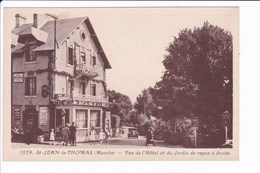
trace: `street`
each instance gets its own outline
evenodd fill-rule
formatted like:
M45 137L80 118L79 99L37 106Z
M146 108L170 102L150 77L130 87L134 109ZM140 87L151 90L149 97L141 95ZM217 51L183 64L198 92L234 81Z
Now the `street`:
M161 147L168 148L184 148L181 146L177 146L166 144L162 141L155 141L155 145L157 146L148 145L150 146L145 146L146 138L143 136L139 136L139 138L138 139L130 138L131 139L125 138L114 138L110 139L107 143L99 144L101 143L97 141L94 146L92 144L91 146L89 142L79 142L78 141L77 146L64 146L63 147L62 142L56 142L56 144L54 145L50 145L48 141L43 143L36 144L32 144L28 145L24 143L14 143L13 141L12 146L14 148L62 148L60 147L67 148L143 148L152 147L157 148Z

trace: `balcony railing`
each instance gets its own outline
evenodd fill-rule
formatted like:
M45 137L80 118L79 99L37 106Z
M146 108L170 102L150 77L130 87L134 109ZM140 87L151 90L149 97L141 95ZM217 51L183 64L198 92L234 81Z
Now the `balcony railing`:
M96 66L93 66L85 64L77 64L76 67L76 71L77 75L81 75L80 76L84 75L88 77L96 77L98 75L97 68Z
M65 104L82 105L96 106L100 106L107 107L108 105L108 97L102 96L97 96L81 94L55 94L54 101L55 103L53 104Z

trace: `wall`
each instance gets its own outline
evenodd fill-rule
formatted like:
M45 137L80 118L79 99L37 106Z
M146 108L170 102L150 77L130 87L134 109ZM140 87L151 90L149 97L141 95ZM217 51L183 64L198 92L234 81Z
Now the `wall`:
M33 100L31 104L42 105L48 105L48 97L42 97L42 86L48 84L48 72L38 73L36 73L36 78L37 76L36 83L36 97L25 96L25 78L27 74L26 72L31 71L35 71L38 69L43 69L47 68L48 60L49 59L45 56L41 56L37 57L36 63L32 64L25 64L25 60L24 56L20 57L17 57L13 59L13 69L14 73L19 72L23 73L23 82L21 83L13 83L13 95L12 93L13 100L13 104L16 105L27 105L29 104L29 100Z
M22 127L23 117L23 112L25 108L25 105L36 105L36 111L38 111L38 127L42 129L43 131L48 132L49 130L50 113L49 110L49 100L48 96L43 98L42 93L42 86L44 85L48 85L48 71L39 73L35 72L36 71L40 69L47 69L48 65L48 57L47 53L37 53L36 56L36 62L25 62L25 56L22 52L21 54L14 55L13 62L13 74L23 74L22 82L16 83L13 82L12 99L13 105L20 105L21 107L21 111L20 128ZM34 96L25 96L25 77L27 77L27 72L29 71L35 71L34 75L36 78L36 95ZM42 106L47 107L47 111L46 116L47 120L47 124L40 124L40 120L39 115L40 106Z
M55 87L54 85L55 89L55 93L58 94L66 94L67 92L67 77L59 75L56 74L55 77Z
M96 67L98 74L99 75L93 79L98 80L104 80L104 63L100 55L97 54L97 49L92 39L85 23L84 23L79 26L79 28L74 30L62 43L59 43L59 49L57 49L56 57L57 55L56 64L56 69L59 71L64 71L73 75L74 69L74 67L68 64L67 63L68 59L67 46L74 46L74 43L78 43L76 44L80 46L76 49L76 55L77 63L81 63L80 56L80 52L85 52L86 54L86 63L90 65L90 57L89 52L91 52L91 54L95 54L97 56L96 63ZM62 91L60 87L65 88L66 84L66 80L59 76L56 76L57 79L55 83L55 93L61 93ZM96 88L97 95L105 95L104 90L102 83L98 82L96 82L97 87ZM79 81L74 80L74 92L75 94L79 94L79 87L80 81ZM86 81L86 94L90 95L90 84L89 79L87 80ZM85 42L81 39L80 34L83 29L86 36Z
M59 44L59 48L56 49L56 70L60 71L64 71L70 73L72 75L73 75L74 69L74 67L68 64L67 63L67 42L64 42Z
M25 62L25 54L23 53L15 55L14 54L13 63L13 72L19 72L30 71L34 71L40 69L47 69L48 67L48 57L47 53L37 53L36 56L36 63L31 63Z

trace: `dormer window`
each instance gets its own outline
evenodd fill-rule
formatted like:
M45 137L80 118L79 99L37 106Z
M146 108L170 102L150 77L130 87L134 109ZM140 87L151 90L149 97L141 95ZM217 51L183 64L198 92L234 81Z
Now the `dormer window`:
M26 62L35 62L36 61L36 57L35 52L31 51L35 48L35 45L27 45L26 47L25 54L25 58Z

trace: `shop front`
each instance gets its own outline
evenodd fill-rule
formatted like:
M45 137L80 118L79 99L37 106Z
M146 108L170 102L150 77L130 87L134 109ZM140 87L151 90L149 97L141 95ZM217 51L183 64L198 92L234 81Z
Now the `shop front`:
M90 108L85 109L79 108L75 108L75 116L74 118L77 129L77 141L88 141L89 139L89 132L92 127L94 128L97 134L98 134L100 130L102 127L102 119L101 114L102 116L102 109L100 109L94 108L96 109Z
M12 111L12 140L18 140L23 141L29 138L30 138L31 142L37 142L37 138L39 135L43 135L47 136L49 133L49 124L50 120L49 107L45 105L40 105L42 106L36 105L14 105ZM18 138L19 136L19 139L14 137L14 133Z
M88 141L89 132L92 127L94 128L97 134L97 138L102 126L102 115L103 113L102 108L81 106L57 106L55 110L55 127L56 135L58 138L62 138L61 137L62 128L68 123L71 125L72 122L75 122L75 125L77 129L77 141Z

